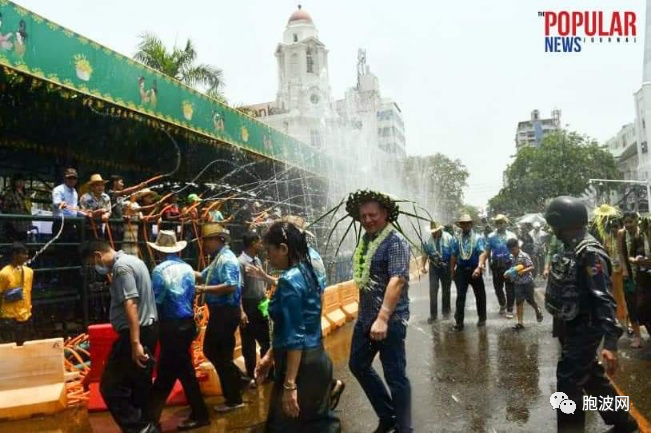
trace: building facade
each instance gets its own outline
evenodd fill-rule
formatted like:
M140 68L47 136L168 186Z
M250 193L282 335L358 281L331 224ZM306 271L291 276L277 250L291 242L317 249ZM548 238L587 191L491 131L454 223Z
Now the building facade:
M361 155L368 154L365 150L371 149L380 151L378 155L372 152L372 157L380 160L406 157L405 127L401 110L396 102L381 96L379 81L366 63L366 53L361 49L358 54L357 83L347 91L343 99L333 100L329 79L328 51L324 43L319 40L318 33L311 16L300 7L289 18L282 40L275 50L278 73L278 89L275 101L249 105L244 108L265 123L299 140L321 149L335 153L345 151L351 157L359 150Z
M545 119L541 118L539 110L532 110L530 120L519 122L517 128L515 137L516 149L528 146L539 147L544 137L551 133L561 129L561 111L556 109L551 112L551 117Z

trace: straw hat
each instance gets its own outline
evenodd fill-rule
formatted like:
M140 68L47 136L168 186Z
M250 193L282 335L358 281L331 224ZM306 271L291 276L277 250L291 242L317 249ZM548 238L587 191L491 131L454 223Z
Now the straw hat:
M67 168L64 173L64 178L78 178L78 175L76 169L72 168Z
M431 233L435 233L443 229L443 226L440 225L434 221L431 221L430 224L430 231Z
M144 188L136 193L139 200L140 199L149 195L156 195L156 193L150 189L148 188Z
M509 221L506 215L502 214L499 214L492 219L494 220L492 221L497 222L501 221L508 224L509 222Z
M157 236L156 242L148 242L149 246L154 249L161 252L168 253L175 253L179 252L184 249L187 245L186 241L177 241L175 232L168 230L161 230Z
M90 180L87 182L89 186L97 183L106 183L109 181L103 179L100 174L93 174L92 176L91 174Z
M280 219L280 221L287 222L297 227L301 231L311 237L315 237L315 235L306 229L307 225L308 225L303 217L298 216L294 215L288 215Z
M462 214L458 219L456 222L457 224L462 223L472 223L473 221L470 215L468 214Z
M205 238L223 236L230 236L230 231L225 228L219 223L207 223L202 225L202 237Z

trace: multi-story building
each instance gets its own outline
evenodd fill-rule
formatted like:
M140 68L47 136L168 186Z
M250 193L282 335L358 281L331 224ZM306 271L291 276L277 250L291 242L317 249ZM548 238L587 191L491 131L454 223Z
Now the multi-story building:
M606 141L605 146L607 150L611 153L617 162L620 173L623 180L638 180L638 152L636 128L634 123L630 123L623 126L615 136ZM609 203L616 204L625 209L634 208L637 195L628 193L632 185L621 184L610 190L610 194L608 198Z
M278 66L278 89L275 101L250 105L243 107L265 123L302 141L327 151L329 146L346 151L356 149L345 149L346 146L358 145L362 139L366 148L382 150L377 158L401 158L406 155L405 129L401 111L397 103L381 96L379 82L366 63L365 51L359 50L357 72L357 85L346 92L344 99L334 101L331 94L328 67L328 50L318 37L318 33L311 16L300 7L289 18L282 40L278 45L275 54Z
M519 122L517 127L515 139L516 143L516 150L526 146L539 147L543 138L547 135L562 128L560 118L561 114L560 110L555 109L552 112L551 118L541 119L539 110L536 109L531 112L531 119L526 121Z
M641 89L634 94L636 115L635 127L637 139L638 169L637 168L639 180L651 180L651 158L649 155L649 144L651 141L651 42L651 0L646 0L645 43L643 66L643 77Z

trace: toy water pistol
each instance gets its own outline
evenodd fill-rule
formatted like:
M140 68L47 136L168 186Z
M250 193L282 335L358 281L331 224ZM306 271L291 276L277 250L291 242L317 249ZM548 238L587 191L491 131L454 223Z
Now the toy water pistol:
M505 272L504 275L505 277L513 280L519 275L522 270L524 270L524 265L520 264L519 265L512 267Z

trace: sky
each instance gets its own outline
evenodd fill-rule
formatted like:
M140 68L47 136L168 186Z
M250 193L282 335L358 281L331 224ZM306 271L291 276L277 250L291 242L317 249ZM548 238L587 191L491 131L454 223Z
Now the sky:
M310 14L329 53L329 74L333 97L339 99L356 81L356 60L358 48L365 48L370 69L379 78L382 96L396 100L404 115L408 155L426 155L438 152L462 161L470 173L464 200L481 207L501 189L503 173L515 153L515 132L518 121L528 120L534 108L547 118L553 109L560 108L562 125L603 142L615 135L622 126L635 120L633 93L641 86L644 45L644 2L639 0L503 0L492 2L469 0L454 2L375 0L305 0L302 7ZM277 89L277 72L274 50L297 3L289 0L260 0L232 1L186 0L180 3L163 0L114 0L107 2L80 0L15 0L20 5L123 54L133 56L142 32L155 32L167 45L183 45L188 37L194 42L200 61L223 68L225 81L224 94L233 105L274 101ZM580 53L544 53L544 20L537 15L538 10L570 10L633 11L637 13L637 44L586 44Z

